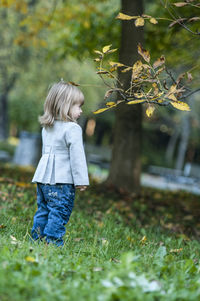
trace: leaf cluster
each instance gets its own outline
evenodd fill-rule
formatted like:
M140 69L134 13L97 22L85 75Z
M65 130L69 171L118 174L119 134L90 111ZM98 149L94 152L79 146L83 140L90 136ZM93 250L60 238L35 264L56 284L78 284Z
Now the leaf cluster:
M149 51L143 48L141 44L138 44L138 53L141 57L141 60L136 61L131 67L118 62L109 61L107 66L103 66L103 60L105 56L116 51L116 49L111 49L111 45L105 46L103 47L102 51L97 50L93 51L99 56L93 60L99 63L97 74L101 77L104 82L109 88L106 92L104 98L106 101L113 93L117 93L122 98L113 102L107 101L105 107L95 111L94 114L101 113L118 105L123 102L129 105L132 105L142 103L147 103L146 115L149 117L153 114L156 104L164 106L170 104L175 108L184 111L190 111L190 106L185 102L181 100L185 98L184 93L186 89L183 82L183 78L187 77L187 81L191 81L193 76L189 73L182 74L175 80L171 74L171 73L166 70L165 62L165 58L163 55L157 59L152 63ZM124 89L123 85L120 81L115 72L122 73L129 72L131 80L128 89ZM106 77L113 79L112 85L105 79Z

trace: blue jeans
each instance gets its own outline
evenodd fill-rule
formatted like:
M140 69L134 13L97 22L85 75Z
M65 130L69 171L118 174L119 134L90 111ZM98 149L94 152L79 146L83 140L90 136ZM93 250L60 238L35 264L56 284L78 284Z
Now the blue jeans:
M52 242L59 246L63 246L63 237L66 231L65 227L70 217L74 203L75 195L75 188L73 184L59 184L51 185L47 184L37 183L37 202L38 208L35 214L34 218L32 231L31 233L34 240L45 238L48 243Z

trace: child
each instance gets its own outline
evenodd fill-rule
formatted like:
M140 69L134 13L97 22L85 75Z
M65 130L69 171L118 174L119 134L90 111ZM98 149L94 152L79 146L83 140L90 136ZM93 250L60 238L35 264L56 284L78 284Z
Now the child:
M82 138L82 128L77 124L77 120L80 116L82 112L81 106L84 104L84 97L82 93L76 86L66 83L62 81L53 85L48 94L44 106L44 114L39 119L40 123L43 127L42 132L42 156L35 172L32 182L37 183L37 202L38 208L34 218L33 227L31 233L34 240L45 238L47 243L51 242L59 246L63 246L63 236L66 230L64 226L68 221L72 211L76 188L83 192L89 184L88 174Z

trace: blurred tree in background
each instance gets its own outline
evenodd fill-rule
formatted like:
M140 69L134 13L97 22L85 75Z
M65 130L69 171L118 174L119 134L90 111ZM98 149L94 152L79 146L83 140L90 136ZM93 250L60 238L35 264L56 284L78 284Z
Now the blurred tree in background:
M1 131L0 135L0 139L5 139L8 135L8 125L13 134L18 134L23 129L31 131L35 131L39 129L39 125L37 121L37 117L42 111L44 101L49 85L63 78L67 81L73 81L82 84L82 88L86 98L85 107L85 114L87 114L96 108L97 103L101 101L104 88L98 77L94 77L95 70L91 57L94 48L98 47L99 43L104 43L110 41L110 37L117 46L118 41L117 38L119 27L115 25L114 15L116 15L118 8L115 1L74 1L70 3L66 1L7 1L2 0L0 3L0 12L2 16L0 23L1 37L5 37L1 46L0 59L2 63L0 71L1 81L1 92L0 127ZM112 8L116 5L116 11ZM8 122L8 115L10 119Z
M148 134L151 129L158 135L158 139L154 138L151 144L156 146L154 151L162 150L164 160L158 164L174 167L182 170L185 160L191 162L195 160L200 163L199 153L200 147L197 137L200 129L199 118L200 107L199 102L199 93L191 94L195 91L199 89L199 79L200 59L198 52L200 41L200 35L196 34L199 29L200 18L198 17L200 8L196 6L189 6L186 1L184 6L184 1L166 1L164 6L163 1L146 1L146 13L158 18L158 25L154 26L150 23L146 23L145 32L145 41L148 48L155 58L161 53L165 55L169 71L173 71L174 78L177 78L178 74L190 71L189 72L188 82L191 88L187 90L189 96L186 100L192 108L190 113L179 112L170 108L168 109L158 108L157 113L149 120L144 121L144 126ZM158 142L161 135L166 138L162 143ZM173 17L176 21L166 21ZM183 3L179 8L179 2ZM156 157L152 160L156 163ZM159 20L160 17L166 20ZM192 77L195 79L191 82ZM192 5L196 3L194 0ZM185 25L189 30L185 29Z

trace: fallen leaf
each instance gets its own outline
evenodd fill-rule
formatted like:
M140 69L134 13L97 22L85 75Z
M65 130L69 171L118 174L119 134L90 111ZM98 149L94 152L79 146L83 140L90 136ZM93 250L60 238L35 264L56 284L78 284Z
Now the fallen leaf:
M146 236L142 236L144 237L139 241L143 244L147 241L147 237Z
M18 244L18 242L16 238L14 236L10 235L11 240L11 244L16 245Z
M26 256L28 257L25 257L25 260L28 262L35 263L36 261L36 259L30 256Z
M78 242L82 240L84 240L84 238L74 238L74 241Z
M172 249L171 248L170 253L179 253L184 249L182 248L178 249Z
M104 246L108 246L109 245L109 241L107 239L103 238L101 238L102 244Z
M110 261L113 261L117 263L121 263L121 261L115 258L111 258Z
M104 270L100 267L94 267L93 270L95 272L101 271Z

